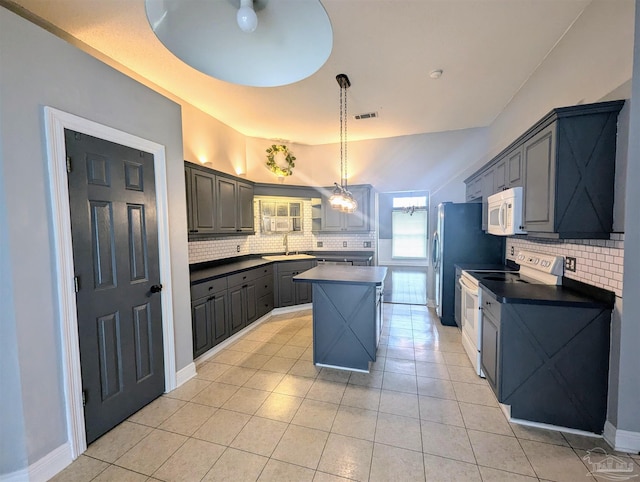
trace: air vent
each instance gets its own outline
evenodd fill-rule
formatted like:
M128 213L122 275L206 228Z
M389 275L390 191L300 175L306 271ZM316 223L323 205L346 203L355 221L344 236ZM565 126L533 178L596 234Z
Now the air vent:
M354 118L356 120L361 120L365 119L376 118L378 117L378 113L376 112L368 112L370 113L366 113L355 115Z

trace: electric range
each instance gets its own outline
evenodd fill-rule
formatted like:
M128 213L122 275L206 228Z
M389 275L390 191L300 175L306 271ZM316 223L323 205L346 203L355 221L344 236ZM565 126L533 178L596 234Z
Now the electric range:
M517 254L515 262L520 265L519 271L495 270L462 270L459 282L462 289L461 307L462 341L464 348L472 363L474 369L479 376L484 377L481 367L482 311L482 291L479 285L484 281L495 283L520 284L524 285L531 284L558 285L562 284L562 277L564 270L564 257L522 250Z

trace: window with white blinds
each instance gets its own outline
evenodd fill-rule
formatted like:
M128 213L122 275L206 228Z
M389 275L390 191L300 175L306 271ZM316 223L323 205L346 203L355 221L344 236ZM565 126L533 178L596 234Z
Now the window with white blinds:
M392 224L392 258L426 259L427 255L427 239L428 219L427 200L426 196L421 196L417 197L398 197L393 199Z

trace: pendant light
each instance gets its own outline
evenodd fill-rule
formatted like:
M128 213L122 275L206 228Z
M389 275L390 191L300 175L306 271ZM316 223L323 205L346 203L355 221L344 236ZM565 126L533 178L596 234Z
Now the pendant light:
M348 189L347 179L348 177L347 154L347 89L352 85L346 74L337 74L336 79L340 88L340 184L336 183L332 194L329 199L330 207L343 212L352 213L357 210L358 205L352 194Z
M286 85L302 80L317 72L327 61L333 47L333 34L330 19L320 0L144 0L147 17L151 28L159 40L171 53L190 66L203 73L220 80L240 85L256 87L272 87Z

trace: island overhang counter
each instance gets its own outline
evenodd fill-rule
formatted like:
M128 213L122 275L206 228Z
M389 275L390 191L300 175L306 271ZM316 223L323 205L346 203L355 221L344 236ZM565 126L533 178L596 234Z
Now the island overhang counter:
M376 266L358 266L320 265L293 277L294 282L312 282L313 298L313 361L315 365L351 370L368 372L370 362L375 362L377 348L382 327L382 288L387 268Z

